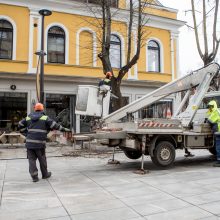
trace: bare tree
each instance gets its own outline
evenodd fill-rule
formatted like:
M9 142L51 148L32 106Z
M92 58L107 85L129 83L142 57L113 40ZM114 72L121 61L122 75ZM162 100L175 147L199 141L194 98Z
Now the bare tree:
M195 7L195 0L191 0L191 2L193 21L194 29L196 41L198 52L200 56L203 61L204 65L206 65L210 63L215 60L218 51L220 40L220 36L218 39L217 34L217 24L218 14L219 0L202 0L202 22L197 24L197 19L196 12L198 11ZM208 30L209 25L207 21L210 13L211 14L212 14L211 18L213 18L212 23L212 31ZM202 33L200 36L199 30L200 23L202 25ZM201 35L203 39L203 45L200 38L200 37ZM211 9L207 10L208 6ZM213 39L211 40L210 41L210 36ZM211 36L210 35L209 33L211 33Z
M122 96L121 91L121 86L122 80L128 72L137 62L139 58L141 49L143 45L143 39L146 38L146 32L143 28L147 21L146 15L143 10L147 7L148 1L150 4L153 0L135 0L130 0L129 4L129 8L127 12L128 16L126 21L127 25L127 42L124 53L128 57L126 57L124 66L119 69L117 73L113 72L113 68L111 63L110 54L111 41L112 25L112 18L117 17L120 13L120 9L118 9L111 7L111 0L96 0L96 7L92 7L89 3L87 7L96 19L96 22L90 25L95 25L100 27L101 33L97 34L99 35L98 39L100 44L100 51L98 57L101 61L103 68L103 73L105 74L109 71L113 73L112 82L112 93L116 95L119 99L114 99L112 103L112 107L113 111L118 109L124 105ZM136 49L134 52L132 49L132 44L134 39L136 39ZM134 29L135 31L137 36L134 36Z

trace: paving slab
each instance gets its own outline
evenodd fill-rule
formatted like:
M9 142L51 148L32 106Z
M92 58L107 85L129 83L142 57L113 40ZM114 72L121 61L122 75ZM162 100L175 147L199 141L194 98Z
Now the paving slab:
M140 217L137 213L130 208L120 208L116 209L113 209L104 211L85 213L77 215L73 215L71 216L72 220L126 220L134 218Z
M65 207L69 214L73 215L74 214L78 214L94 212L98 212L108 210L123 208L126 208L126 205L119 200L115 199L101 200L103 201L94 199L94 201L92 202L86 202L86 199L85 201L82 205L82 203L80 203L73 205L65 204L64 202ZM93 197L95 196L90 196Z
M220 201L215 201L217 202L206 203L208 204L199 205L197 206L215 215L220 215Z
M150 202L156 201L160 201L167 200L175 198L175 197L166 193L160 192L156 193L144 195L140 195L131 197L120 198L122 199L119 199L129 206L133 206L131 207L138 205L144 205Z
M141 215L143 216L150 215L155 213L166 212L171 210L180 209L184 209L189 206L191 206L190 204L179 199L173 198L173 199L152 201L150 202L146 202L146 204L132 206L133 209Z
M45 219L46 220L71 220L71 217L70 216L66 216L64 217L53 218Z
M215 192L211 192L198 195L194 196L186 197L183 198L184 200L185 201L195 205L199 205L209 203L216 202L220 201L220 191L213 191Z
M216 216L212 216L210 217L202 218L199 220L219 220L220 218L220 217Z
M174 210L166 212L159 213L154 215L147 216L146 219L149 220L159 220L163 219L176 220L176 219L181 220L189 220L201 219L207 217L211 217L212 214L208 212L204 211L204 210L197 207L192 207L194 206L186 208Z
M27 220L31 219L36 220L122 220L126 219L131 220L162 219L185 219L189 220L200 219L208 220L219 219L220 213L220 174L219 169L212 166L214 160L207 151L195 151L196 157L188 159L183 158L183 152L177 152L177 159L174 165L171 169L162 170L151 163L149 157L146 157L144 166L151 172L145 175L139 175L132 172L140 168L140 160L133 161L126 158L123 153L117 153L115 157L121 161L121 165L108 165L107 161L111 158L111 154L96 154L77 156L62 156L62 152L66 152L73 148L54 148L50 147L47 149L48 153L48 168L52 173L52 177L47 180L41 180L36 183L32 182L28 172L28 162L26 158L26 151L22 147L14 149L4 149L4 153L0 153L0 196L0 219L15 220Z
M8 211L1 211L0 214L0 219L15 220L25 220L30 219L35 220L51 218L61 217L68 216L68 215L64 208L62 207L53 207L53 208L35 209L28 210L22 211L24 210L19 211L15 211L11 210L10 212Z

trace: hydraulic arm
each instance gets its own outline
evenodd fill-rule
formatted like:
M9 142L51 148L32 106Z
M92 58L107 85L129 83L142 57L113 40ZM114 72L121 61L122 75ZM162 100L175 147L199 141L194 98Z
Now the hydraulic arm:
M191 103L186 110L186 113L175 117L180 118L184 118L184 126L188 126L196 112L197 108L201 102L202 99L209 88L210 84L214 77L218 74L219 70L219 65L216 63L212 63L205 67L195 71L176 80L171 82L156 90L129 104L105 117L103 118L107 123L116 121L124 117L129 113L133 113L165 97L178 92L189 90L195 87L198 87L196 94L194 95Z

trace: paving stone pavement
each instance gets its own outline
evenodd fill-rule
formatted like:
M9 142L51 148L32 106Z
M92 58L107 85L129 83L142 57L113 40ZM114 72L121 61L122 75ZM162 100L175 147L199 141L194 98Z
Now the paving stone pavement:
M192 151L197 155L193 158L183 158L183 151L177 152L177 159L174 166L170 169L162 170L153 165L149 157L146 157L145 164L145 168L149 170L149 174L143 175L134 174L134 171L140 168L140 160L133 161L126 158L123 153L118 153L115 157L121 161L121 165L108 165L107 162L111 155L101 156L97 154L91 155L87 157L58 157L61 150L48 148L48 167L53 173L51 178L47 180L40 179L38 183L33 183L30 178L28 171L28 164L25 155L25 149L21 148L11 149L0 149L0 220L102 220L162 220L183 219L192 220L196 219L211 220L220 219L220 168L212 167L213 161L213 157L206 151Z

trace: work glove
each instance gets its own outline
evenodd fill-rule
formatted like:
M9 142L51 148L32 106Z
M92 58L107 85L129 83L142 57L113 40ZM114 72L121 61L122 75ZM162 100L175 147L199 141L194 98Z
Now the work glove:
M72 131L70 129L62 127L60 131L63 132L67 132Z

